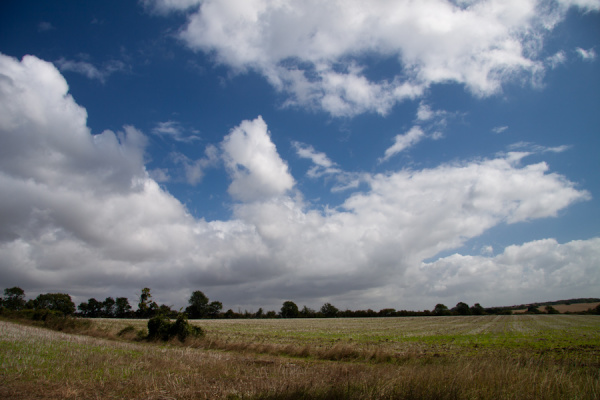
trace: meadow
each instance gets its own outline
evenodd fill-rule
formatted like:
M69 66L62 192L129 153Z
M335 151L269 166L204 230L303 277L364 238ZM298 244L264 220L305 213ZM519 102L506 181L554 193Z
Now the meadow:
M229 320L206 320L190 321L206 330L206 337L185 342L151 343L135 340L136 333L145 330L146 320L96 319L78 335L0 321L0 398L43 398L87 399L96 398L184 399L562 399L600 399L600 315L509 315L504 316L420 317L414 318Z

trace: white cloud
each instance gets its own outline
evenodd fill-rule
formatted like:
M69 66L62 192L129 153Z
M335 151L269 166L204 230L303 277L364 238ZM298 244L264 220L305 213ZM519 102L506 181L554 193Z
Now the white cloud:
M588 240L578 240L560 244L554 239L545 239L507 247L504 252L495 256L466 256L458 254L443 258L431 263L423 263L420 268L418 277L429 295L463 301L478 302L489 305L502 305L523 304L534 300L571 298L576 293L593 293L600 284L600 270L596 267L600 261L600 237Z
M596 11L600 10L600 0L557 0L561 5L566 8L573 6L578 7L586 11Z
M287 164L280 158L274 145L270 139L266 124L260 116L252 121L244 121L227 135L221 145L225 162L229 172L233 180L228 190L233 197L242 201L264 200L276 196L283 195L294 186L294 180L288 170Z
M193 161L183 154L175 152L171 154L171 157L174 162L183 166L185 181L192 185L196 185L202 181L206 169L217 166L220 161L220 157L218 149L212 145L208 145L205 150L205 157Z
M580 48L576 48L576 51L579 56L584 60L588 61L592 61L596 58L596 54L595 49L591 48L587 50Z
M422 129L418 126L413 126L409 131L404 134L400 134L395 136L394 140L394 144L385 151L385 154L381 161L385 161L397 154L413 146L424 138L425 134Z
M329 159L325 153L316 151L313 146L308 145L298 142L293 142L293 144L299 157L310 159L315 165L308 171L307 175L312 178L317 178L323 175L330 174L337 174L342 172L340 168L333 162Z
M173 11L185 11L200 4L202 0L140 0L146 9L158 14L166 14Z
M492 132L498 134L505 132L508 128L508 126L497 126L492 129Z
M351 116L368 111L386 115L397 102L422 96L431 84L453 82L462 84L477 96L488 96L500 92L507 81L528 79L535 83L543 73L545 62L537 57L546 35L564 18L569 7L578 6L584 10L598 9L596 1L565 1L550 3L533 0L485 0L460 4L446 0L435 0L426 2L377 0L366 2L359 0L316 1L220 0L193 1L158 0L145 2L164 13L170 10L181 11L199 3L200 7L190 12L188 22L180 31L180 37L189 48L211 54L218 63L224 64L239 72L254 70L264 75L275 88L288 94L287 104L321 109L335 116ZM367 77L369 72L364 63L365 57L396 58L397 66L384 77L374 80Z
M546 163L521 165L524 154L444 165L424 170L405 170L383 174L362 173L363 191L350 193L341 206L321 212L308 208L292 190L295 182L285 162L281 159L262 118L242 122L222 140L220 152L212 146L205 159L222 158L231 177L230 193L236 201L231 220L206 222L192 217L183 204L160 187L144 168L145 136L133 127L92 136L86 125L86 112L68 93L67 83L53 65L28 55L20 61L0 54L0 206L0 279L6 286L21 285L31 296L42 291L67 291L79 300L110 295L135 298L141 287L151 287L157 301L183 306L191 291L199 289L230 306L277 308L285 298L315 306L325 298L351 308L403 305L414 308L431 299L419 297L418 293L446 293L472 281L472 277L452 272L466 270L443 259L431 267L422 267L421 261L461 245L494 226L553 216L573 203L588 199L590 195L558 173L549 173ZM597 276L577 260L596 260L599 238L568 245L568 251L553 250L569 268L554 266L547 280L556 293L589 288L586 282L597 283ZM527 244L508 249L491 261L518 270L525 257L540 246ZM324 167L332 161L304 144L305 156ZM540 274L524 274L517 287L538 287ZM479 271L475 282L497 279L498 270ZM530 255L530 265L546 265L548 248L537 252L543 258L538 262ZM451 280L430 280L432 271Z
M549 66L553 69L566 62L566 56L564 51L559 51L552 56L547 58L546 61Z

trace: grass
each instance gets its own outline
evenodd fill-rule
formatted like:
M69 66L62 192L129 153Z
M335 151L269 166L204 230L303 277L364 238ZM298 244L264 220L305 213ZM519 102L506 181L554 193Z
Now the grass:
M71 334L0 321L0 398L29 399L76 399L109 398L154 399L496 399L600 399L600 317L572 315L520 315L515 316L451 317L308 320L214 320L191 321L206 330L206 337L183 345L175 343L161 345L122 339L145 328L145 320L94 320L86 332L97 337Z

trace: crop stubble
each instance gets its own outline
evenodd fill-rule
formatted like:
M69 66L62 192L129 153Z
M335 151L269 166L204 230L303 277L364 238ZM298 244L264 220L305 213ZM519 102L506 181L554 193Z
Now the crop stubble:
M143 330L146 320L93 320L93 329L89 333L114 340L62 333L0 321L1 397L6 398L232 398L352 398L356 399L381 398L598 398L600 393L600 317L571 315L519 315L514 316L444 317L354 319L234 320L207 320L191 321L207 331L206 338L181 345L162 345L119 341L116 333L128 325Z

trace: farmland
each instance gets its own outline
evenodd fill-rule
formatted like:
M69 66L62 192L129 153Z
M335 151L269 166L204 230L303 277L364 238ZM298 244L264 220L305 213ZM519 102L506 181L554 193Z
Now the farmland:
M130 325L136 330L145 330L145 320L93 320L85 336L69 334L0 321L1 378L5 383L0 389L0 397L7 398L246 398L250 399L337 398L459 398L497 399L502 398L599 398L600 392L600 317L589 315L510 315L496 316L347 319L200 320L191 322L206 330L206 337L185 343L156 344L122 339L117 332Z

